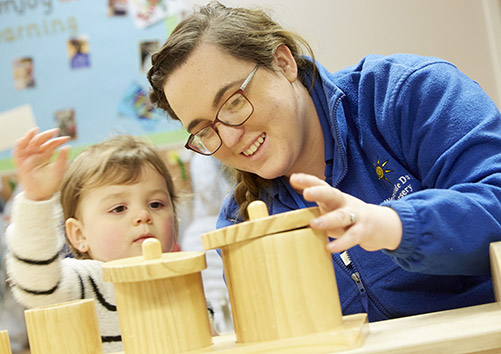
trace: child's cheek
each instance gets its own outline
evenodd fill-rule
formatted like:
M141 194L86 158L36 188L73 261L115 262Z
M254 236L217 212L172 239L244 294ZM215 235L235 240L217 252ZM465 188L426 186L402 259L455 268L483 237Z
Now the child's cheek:
M162 228L163 238L164 241L162 242L164 246L163 248L163 252L170 252L175 243L176 237L176 232L173 218L168 218L164 223Z
M107 258L112 259L122 258L123 249L125 248L126 238L121 231L116 225L112 227L107 226L103 228L100 232L101 236L99 241L99 245L102 253L107 255Z

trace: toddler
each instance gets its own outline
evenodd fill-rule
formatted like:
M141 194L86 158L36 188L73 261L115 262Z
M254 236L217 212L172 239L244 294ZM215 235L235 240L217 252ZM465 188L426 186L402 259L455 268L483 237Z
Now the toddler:
M142 242L148 238L156 238L161 242L162 252L170 252L177 239L176 194L171 176L159 152L150 144L136 137L122 135L92 146L78 155L66 170L68 146L61 147L70 137L55 137L57 128L40 133L35 127L18 141L14 151L14 160L24 191L15 197L12 213L12 222L7 231L7 270L14 295L18 302L29 308L86 298L94 298L105 353L123 351L115 302L113 284L102 280L102 262L142 255ZM66 242L74 257L65 257L64 227L66 234ZM52 157L59 150L57 157Z

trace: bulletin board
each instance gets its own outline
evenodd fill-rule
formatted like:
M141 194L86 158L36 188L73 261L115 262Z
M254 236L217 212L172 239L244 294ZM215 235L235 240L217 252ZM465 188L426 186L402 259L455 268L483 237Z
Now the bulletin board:
M118 134L146 135L158 145L168 146L185 140L186 134L179 123L166 119L166 114L153 108L147 100L148 84L145 73L149 67L151 53L161 45L178 22L185 8L183 0L156 1L134 0L105 0L95 1L73 0L0 0L0 114L21 107L31 107L35 124L42 130L59 127L64 135L72 136L71 146L76 150ZM0 173L12 169L11 148L2 148L0 152ZM9 138L10 130L0 122L0 134L5 139Z

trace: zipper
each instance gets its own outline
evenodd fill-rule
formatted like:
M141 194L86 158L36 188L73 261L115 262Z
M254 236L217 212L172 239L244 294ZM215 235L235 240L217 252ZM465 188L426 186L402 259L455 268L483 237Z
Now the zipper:
M368 300L368 295L366 290L361 280L359 272L354 269L354 266L348 251L343 251L338 257L333 254L332 256L342 267L350 276L350 277L355 283L359 292L360 297L362 305L366 313L370 312L369 311Z
M388 318L392 317L385 308L381 305L377 299L368 292L364 285L360 274L352 261L348 251L344 251L339 257L332 253L332 257L350 277L355 283L359 292L360 297L362 305L367 314L369 313L369 300L373 301L372 302L380 312Z
M356 284L359 291L360 297L361 295L361 300L363 307L368 314L368 306L368 296L365 288L361 280L360 274L356 271L355 272L351 274L351 278Z

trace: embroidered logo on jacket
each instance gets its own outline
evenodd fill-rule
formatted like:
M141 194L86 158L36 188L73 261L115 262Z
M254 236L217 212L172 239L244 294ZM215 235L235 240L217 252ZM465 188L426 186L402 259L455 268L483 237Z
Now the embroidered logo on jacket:
M383 180L385 180L391 184L393 183L387 178L386 174L393 172L393 170L389 169L385 169L385 167L388 162L388 160L387 160L382 163L381 164L379 159L378 157L377 163L372 164L374 165L376 169L376 173L378 177L378 181Z

